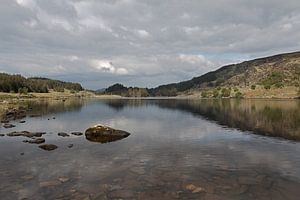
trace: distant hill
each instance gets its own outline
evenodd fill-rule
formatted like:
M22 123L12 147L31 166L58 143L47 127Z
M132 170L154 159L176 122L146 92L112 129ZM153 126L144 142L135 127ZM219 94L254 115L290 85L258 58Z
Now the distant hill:
M299 92L300 78L300 52L296 52L292 53L288 53L247 61L237 64L226 65L217 70L205 74L187 81L159 86L151 89L147 89L149 96L166 96L189 95L201 94L202 97L275 97L273 96L282 97L295 97L300 94ZM114 94L118 93L115 89Z
M38 77L26 78L20 75L12 75L4 73L0 73L0 92L33 92L46 93L51 89L61 92L65 89L77 91L79 91L83 90L83 88L79 83L75 83L67 82L45 78Z

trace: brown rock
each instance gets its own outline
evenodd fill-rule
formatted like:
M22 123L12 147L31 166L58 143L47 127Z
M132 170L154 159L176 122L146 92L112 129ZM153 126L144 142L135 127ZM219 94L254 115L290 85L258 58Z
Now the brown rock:
M116 141L127 137L131 134L129 133L121 130L117 130L106 126L98 125L97 125L95 126L90 128L86 130L85 135L87 140L94 142L104 143Z
M39 185L41 187L50 187L57 186L63 183L58 180L51 180L53 181L48 181L40 182Z
M44 134L47 134L44 132L36 132L20 131L18 132L16 131L9 133L6 135L11 137L18 136L22 136L31 138L32 137L40 137Z
M135 195L134 194L132 191L128 190L116 190L118 191L114 191L109 194L109 197L114 199L115 198L131 198Z
M45 139L43 138L35 138L37 139L27 140L22 141L25 143L36 144L40 144L45 142Z
M6 123L6 124L3 125L4 128L11 128L15 127L15 125Z
M63 183L69 181L69 178L65 177L60 177L58 180Z
M59 135L57 136L65 137L69 137L69 134L62 132L61 132L57 134Z
M40 145L39 148L40 148L47 151L51 151L57 149L55 148L59 148L55 145L51 144L43 144L45 145Z
M192 185L194 184L190 184L186 186L186 189L192 192L193 193L195 193L206 192L204 188L198 186Z

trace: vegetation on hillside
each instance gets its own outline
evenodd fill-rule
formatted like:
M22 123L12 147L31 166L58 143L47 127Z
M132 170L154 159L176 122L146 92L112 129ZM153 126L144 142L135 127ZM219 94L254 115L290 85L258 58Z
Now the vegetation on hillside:
M225 98L230 97L241 98L251 93L252 97L267 97L269 92L271 97L276 96L273 91L288 88L288 94L293 97L297 96L297 92L300 85L300 52L295 52L293 53L283 54L247 61L237 64L233 64L222 67L220 69L205 74L187 81L159 86L151 89L135 88L135 92L141 90L145 91L145 96L171 96L197 94L201 94L201 97L206 98ZM106 92L123 96L133 96L128 92L128 88L124 86L116 87L121 85L117 84L107 89ZM281 97L285 97L281 90L276 93L281 93Z
M78 83L65 82L57 80L53 80L45 78L36 77L32 78L26 78L20 75L13 75L2 73L0 73L0 92L4 92L21 93L25 94L29 92L46 93L51 89L55 91L58 91L63 92L65 88L66 89L74 91L81 91L83 90L82 86Z

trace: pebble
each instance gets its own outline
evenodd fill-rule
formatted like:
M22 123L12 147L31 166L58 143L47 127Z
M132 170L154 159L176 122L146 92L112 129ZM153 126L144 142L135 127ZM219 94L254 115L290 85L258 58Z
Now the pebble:
M69 137L69 134L62 132L61 132L57 134L59 135L57 136L65 137Z
M185 188L193 193L196 193L205 192L205 189L201 187L193 185L194 184L190 184L185 187Z
M43 144L45 145L40 145L39 148L40 148L47 151L51 151L57 149L55 148L59 148L55 145L51 144Z
M40 182L39 185L41 187L50 187L57 186L63 183L58 180L51 180L53 181L48 181Z

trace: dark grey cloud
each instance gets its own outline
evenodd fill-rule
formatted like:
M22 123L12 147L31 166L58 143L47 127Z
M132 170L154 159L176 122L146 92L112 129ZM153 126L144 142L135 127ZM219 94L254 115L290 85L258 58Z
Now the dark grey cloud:
M19 73L29 76L44 76L66 80L82 82L85 87L94 89L105 87L118 81L128 85L146 86L150 87L165 83L187 79L217 68L224 64L284 52L299 50L300 44L300 2L296 0L249 1L245 0L192 0L188 1L172 0L165 1L157 0L51 0L1 0L0 10L0 71L11 73Z

